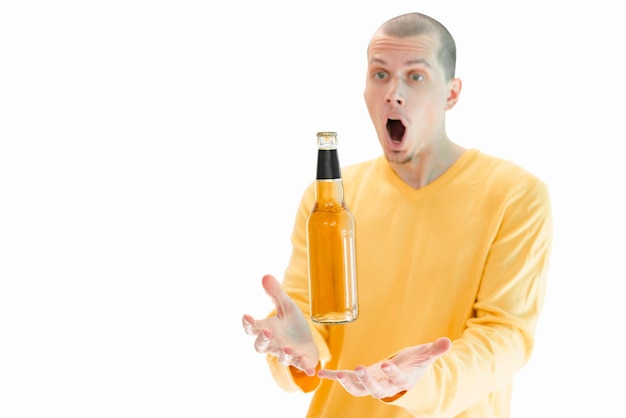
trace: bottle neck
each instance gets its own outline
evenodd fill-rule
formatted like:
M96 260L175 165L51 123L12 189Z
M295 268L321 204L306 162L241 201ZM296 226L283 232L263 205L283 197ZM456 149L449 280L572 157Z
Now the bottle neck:
M339 209L344 206L344 196L342 179L338 178L339 179L325 180L316 180L315 190L316 204L319 209L325 208L328 210Z
M318 149L318 155L316 185L316 202L319 210L338 210L344 205L343 186L338 158L338 154L336 149Z
M339 163L338 158L338 154L336 149L319 149L318 152L317 171L316 180L324 180L341 179L341 172Z

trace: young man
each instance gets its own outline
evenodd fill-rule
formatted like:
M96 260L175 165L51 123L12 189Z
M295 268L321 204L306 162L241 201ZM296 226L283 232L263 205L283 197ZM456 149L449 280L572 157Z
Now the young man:
M452 36L439 22L423 14L411 13L388 20L374 33L368 48L368 67L364 97L384 155L343 169L345 198L358 223L356 238L359 302L359 317L353 324L318 326L308 320L306 224L314 199L314 184L303 195L292 236L293 252L282 283L269 274L261 282L277 309L264 320L243 315L244 330L255 337L255 351L266 354L272 373L279 385L287 390L315 391L307 417L339 418L352 417L442 417L508 418L513 375L530 359L535 329L543 302L552 236L551 209L546 184L513 163L456 145L446 134L445 114L458 102L462 84L455 76L456 47Z

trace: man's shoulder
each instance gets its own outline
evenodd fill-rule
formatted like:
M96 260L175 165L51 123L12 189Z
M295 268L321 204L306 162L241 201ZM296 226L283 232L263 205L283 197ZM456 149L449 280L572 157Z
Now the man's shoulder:
M518 183L521 181L525 181L533 183L538 182L543 182L536 175L524 167L512 160L490 154L477 150L472 150L473 154L472 162L468 167L476 175L480 175L493 180L499 180L505 183Z
M490 196L490 199L511 201L539 199L543 201L549 201L549 193L547 184L539 177L521 165L511 160L477 151L475 156L467 171L466 180L474 185L473 190L480 190L484 196Z

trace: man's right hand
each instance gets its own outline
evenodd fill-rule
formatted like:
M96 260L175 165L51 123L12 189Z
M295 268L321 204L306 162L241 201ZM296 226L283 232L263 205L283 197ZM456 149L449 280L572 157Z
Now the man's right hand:
M256 320L250 315L244 315L242 321L245 332L249 335L256 336L254 347L258 353L270 354L278 358L281 364L295 367L301 370L309 376L315 375L319 359L319 352L313 340L312 332L304 315L292 299L285 293L277 279L271 275L265 275L262 280L263 288L276 307L276 315L264 319Z

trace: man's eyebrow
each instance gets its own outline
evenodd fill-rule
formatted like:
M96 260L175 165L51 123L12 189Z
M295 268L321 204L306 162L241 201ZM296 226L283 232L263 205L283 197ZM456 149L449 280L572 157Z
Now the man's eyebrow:
M405 62L406 65L423 65L430 68L431 64L425 59L421 58L417 58L415 59L411 59ZM380 58L374 57L372 57L369 62L370 65L375 63L383 65L386 65L387 63L386 61Z
M414 65L419 64L424 65L428 67L431 67L431 64L426 59L420 58L415 59L409 60L405 63L408 65Z
M372 57L369 62L369 64L376 63L384 65L387 64L385 63L387 62L382 59L374 57Z

